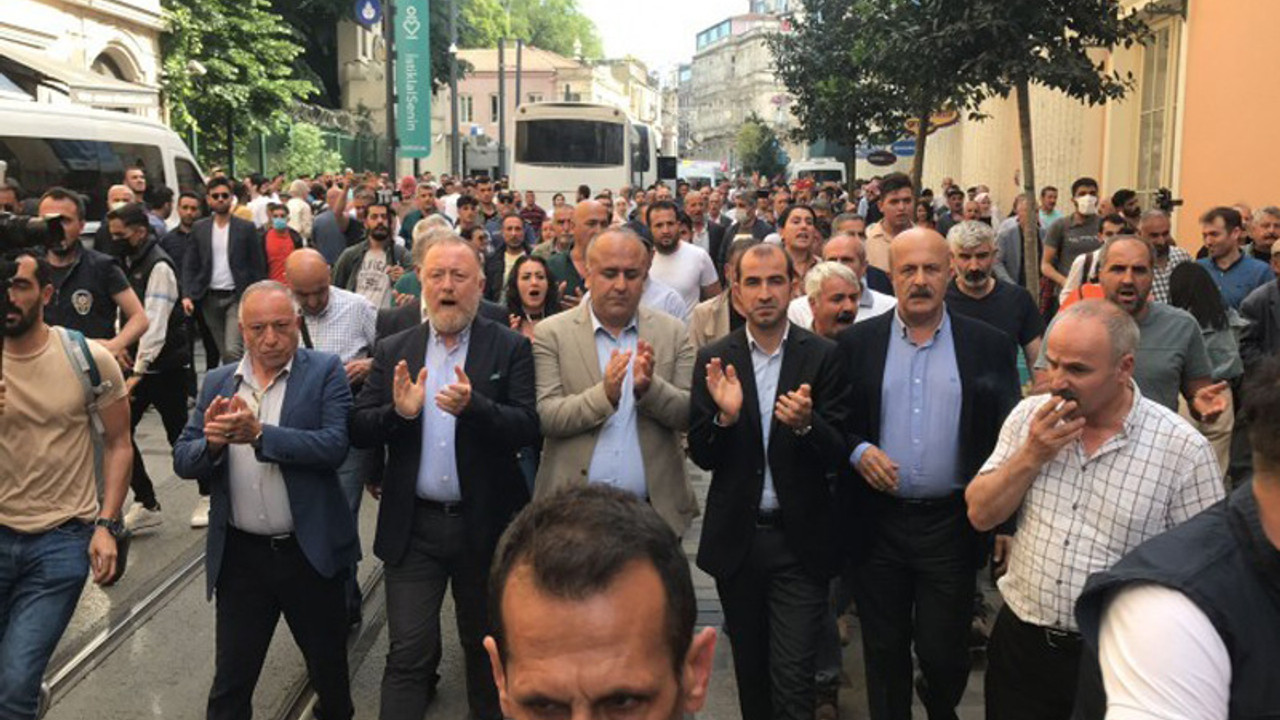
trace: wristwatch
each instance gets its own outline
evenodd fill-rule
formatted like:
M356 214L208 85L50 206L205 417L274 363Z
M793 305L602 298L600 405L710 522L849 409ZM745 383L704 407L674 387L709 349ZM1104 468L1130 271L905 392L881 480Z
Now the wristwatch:
M803 437L809 433L813 425L809 424L801 428L793 430L795 436L799 437Z
M263 431L260 429L256 436L253 439L250 444L254 450L261 450L262 447Z
M106 528L113 537L119 539L125 532L125 527L123 523L120 519L114 519L103 517L97 517L94 521L94 526Z

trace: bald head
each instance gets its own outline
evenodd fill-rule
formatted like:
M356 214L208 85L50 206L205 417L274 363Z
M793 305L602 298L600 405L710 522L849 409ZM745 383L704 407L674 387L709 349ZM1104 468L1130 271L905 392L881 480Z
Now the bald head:
M330 267L321 253L311 248L294 250L285 261L285 280L305 314L317 315L327 308L329 297Z
M913 227L899 234L891 241L890 250L891 279L899 302L899 313L905 324L911 327L933 328L940 321L946 288L950 275L950 255L946 240L937 232L928 228Z
M592 240L608 226L608 212L602 203L592 200L585 200L580 202L575 206L573 215L574 233L574 252L581 257L585 256L586 251Z

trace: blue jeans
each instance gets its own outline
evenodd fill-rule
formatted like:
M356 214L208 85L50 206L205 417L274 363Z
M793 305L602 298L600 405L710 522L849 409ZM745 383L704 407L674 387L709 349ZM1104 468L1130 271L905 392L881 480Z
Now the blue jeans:
M0 526L0 717L34 719L36 715L42 678L53 651L71 619L90 568L88 552L94 526L74 519L43 534L23 534Z

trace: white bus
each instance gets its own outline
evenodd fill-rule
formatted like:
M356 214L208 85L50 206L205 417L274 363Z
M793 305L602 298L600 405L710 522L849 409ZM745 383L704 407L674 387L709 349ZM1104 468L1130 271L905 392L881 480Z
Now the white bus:
M646 186L657 178L657 156L651 129L647 126L632 122L625 112L612 106L591 103L543 102L523 105L516 110L514 146L510 177L512 188L521 192L534 191L540 204L549 208L555 193L562 193L571 204L579 186L586 185L593 196L606 188L615 191L624 186Z
M817 157L793 162L788 169L788 174L791 179L812 179L819 185L829 182L844 183L846 178L844 163L832 158L822 158Z

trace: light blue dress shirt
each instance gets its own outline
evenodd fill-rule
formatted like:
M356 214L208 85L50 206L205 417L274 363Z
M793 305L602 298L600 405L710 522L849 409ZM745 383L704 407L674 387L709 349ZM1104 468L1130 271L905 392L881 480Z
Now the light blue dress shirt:
M434 402L439 391L457 381L455 366L465 366L469 345L470 327L459 334L457 344L449 350L443 340L432 328L428 330L427 346L424 365L427 369L425 400L422 412L422 451L416 490L417 497L443 503L453 503L462 501L456 458L455 440L457 417L440 409Z
M643 455L638 437L637 414L633 375L634 357L638 341L637 319L633 318L616 338L607 331L589 307L600 371L603 377L613 350L633 352L633 361L624 379L617 408L600 429L588 471L588 482L606 484L628 492L642 499L648 498Z
M949 314L944 312L942 321L929 341L919 346L912 341L899 315L895 311L892 323L881 396L881 428L879 448L898 465L898 497L920 499L945 497L964 488L964 479L959 477L959 423L962 401L962 386L959 374ZM863 442L855 450L851 458L854 466L871 445Z
M782 340L773 353L768 353L758 344L751 334L749 326L746 330L753 368L765 458L764 467L764 481L759 508L763 511L772 511L780 508L768 457L769 444L785 346L790 327L789 321Z

